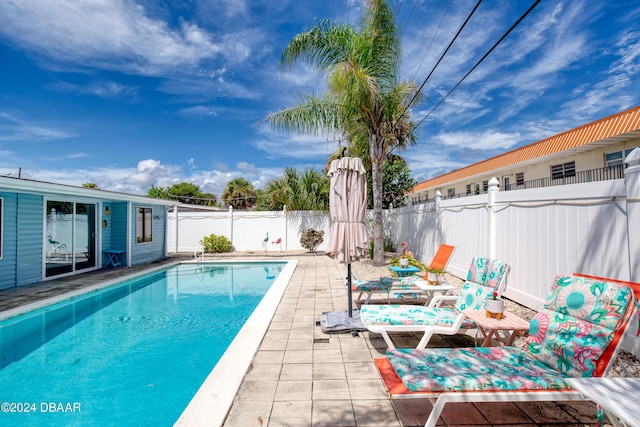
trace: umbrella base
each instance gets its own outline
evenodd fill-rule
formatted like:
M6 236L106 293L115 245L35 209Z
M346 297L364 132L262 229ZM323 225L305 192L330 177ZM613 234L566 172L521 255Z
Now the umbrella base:
M349 317L347 311L323 312L320 317L320 324L321 328L324 333L345 333L355 331L366 331L367 329L362 322L360 316L360 310L352 310L352 317Z

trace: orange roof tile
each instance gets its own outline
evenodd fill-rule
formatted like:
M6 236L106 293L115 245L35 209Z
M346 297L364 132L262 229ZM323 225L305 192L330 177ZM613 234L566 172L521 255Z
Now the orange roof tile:
M413 188L413 192L436 187L455 181L485 173L545 156L573 149L593 143L640 130L640 105L633 108L579 127L533 143L448 173L419 183Z

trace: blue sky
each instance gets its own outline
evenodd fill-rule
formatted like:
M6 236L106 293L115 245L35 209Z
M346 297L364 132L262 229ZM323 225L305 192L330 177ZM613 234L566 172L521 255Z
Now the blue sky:
M279 67L280 54L293 37L320 18L357 25L361 1L347 0L139 0L1 0L0 9L0 174L17 176L20 167L25 178L77 185L93 181L102 189L144 194L152 186L168 186L187 180L219 196L230 179L243 176L258 188L281 175L285 166L320 169L339 143L332 136L286 135L256 123L267 115L292 104L296 93L323 92L324 78L303 64L282 72ZM422 180L510 150L640 104L640 1L543 1L435 111L433 107L528 8L532 1L496 0L482 4L424 87L425 101L410 113L416 121L428 116L417 129L418 145L400 154L407 159L414 178ZM421 84L477 1L462 0L392 0L402 38L401 78Z

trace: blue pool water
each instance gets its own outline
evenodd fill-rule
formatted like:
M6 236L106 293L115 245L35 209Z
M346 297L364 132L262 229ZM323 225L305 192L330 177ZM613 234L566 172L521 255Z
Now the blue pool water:
M23 315L0 323L0 425L37 426L63 425L68 426L170 426L175 422L282 269L286 263L229 264L182 264L134 279Z

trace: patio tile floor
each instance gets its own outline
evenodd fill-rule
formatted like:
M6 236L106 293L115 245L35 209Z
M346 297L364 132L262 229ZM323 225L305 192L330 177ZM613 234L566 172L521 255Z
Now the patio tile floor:
M323 427L360 427L423 426L432 406L426 399L390 400L374 366L373 359L384 356L386 345L380 336L363 331L354 337L350 334L323 334L316 322L324 311L347 310L345 285L346 267L323 255L293 256L282 253L282 259L298 259L298 265L259 349L229 411L224 427L256 426L261 427ZM588 402L521 403L462 403L446 405L438 425L447 426L574 426L595 425L595 404ZM103 270L16 289L0 291L0 312L37 300L147 269L149 265ZM451 346L474 345L469 337L446 337L436 336L429 346ZM414 347L418 339L410 333L398 341ZM182 257L172 257L171 262Z

